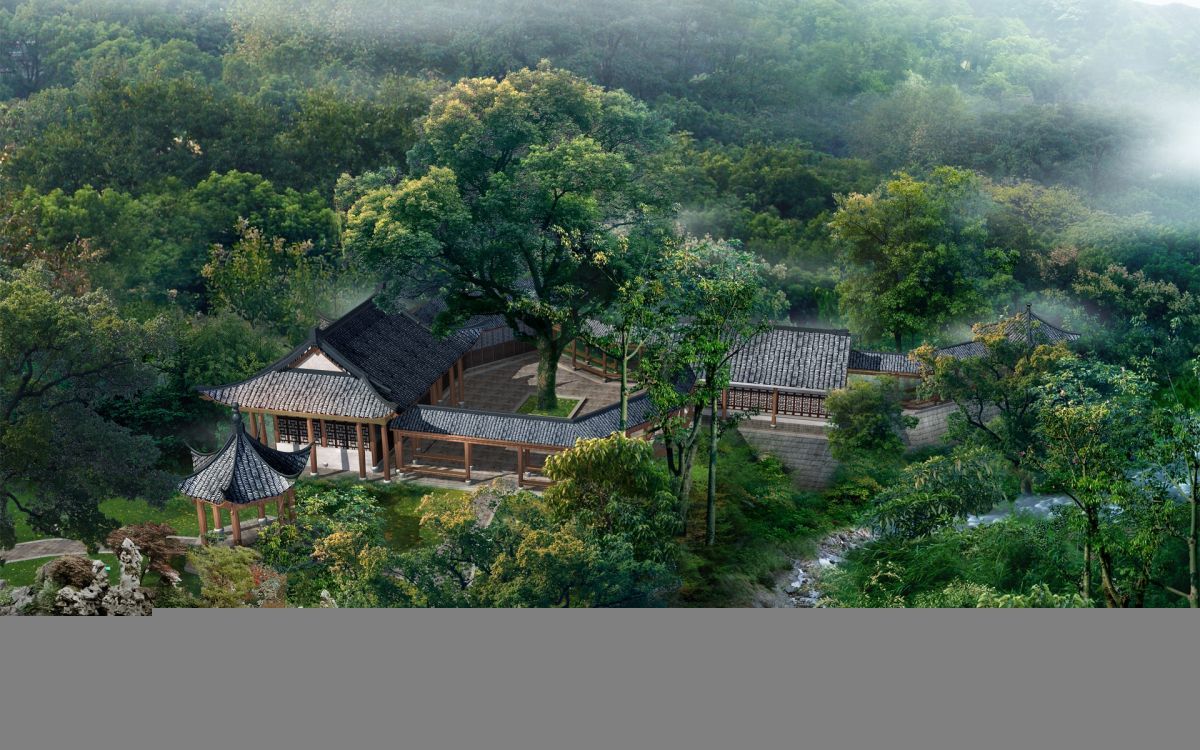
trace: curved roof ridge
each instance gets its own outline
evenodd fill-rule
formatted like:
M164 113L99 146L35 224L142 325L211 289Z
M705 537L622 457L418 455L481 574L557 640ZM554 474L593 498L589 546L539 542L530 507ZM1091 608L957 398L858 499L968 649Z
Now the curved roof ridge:
M275 497L290 489L308 462L312 444L293 452L280 451L270 447L248 434L239 409L234 406L231 433L219 450L209 454L201 454L193 449L193 456L202 458L193 472L178 484L179 491L188 496L214 503L229 502L237 504L247 504Z

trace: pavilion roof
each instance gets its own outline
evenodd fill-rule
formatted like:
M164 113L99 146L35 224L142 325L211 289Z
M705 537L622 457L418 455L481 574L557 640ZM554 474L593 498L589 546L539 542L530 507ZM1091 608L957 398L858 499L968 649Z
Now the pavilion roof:
M295 479L303 470L309 459L310 446L291 452L280 451L269 447L247 433L239 410L235 405L231 435L217 452L207 454L191 449L194 471L179 484L179 491L186 496L216 503L248 504L279 496L292 487Z
M1003 325L1006 339L1015 343L1027 343L1032 346L1052 344L1077 340L1080 334L1057 327L1036 314L1028 305L1023 313L981 327L984 331L993 330ZM920 365L903 353L878 352L853 350L850 354L849 369L884 374L920 374ZM958 359L986 355L986 346L974 340L935 349L937 356L948 356Z
M1002 327L1006 338L1013 343L1024 343L1030 346L1047 345L1077 340L1081 334L1064 330L1050 323L1033 312L1031 306L1027 306L1025 311L1009 318L980 327L986 332ZM986 353L986 346L975 340L937 349L937 354L958 358L981 356Z

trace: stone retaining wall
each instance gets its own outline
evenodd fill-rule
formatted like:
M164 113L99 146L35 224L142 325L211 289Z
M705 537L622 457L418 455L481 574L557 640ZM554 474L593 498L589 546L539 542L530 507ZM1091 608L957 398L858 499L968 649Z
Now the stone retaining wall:
M738 430L752 447L758 452L775 456L788 468L797 486L808 491L827 487L838 464L830 455L828 441L823 432L810 429L798 430L782 424L775 428L752 421L746 421L738 425Z
M830 454L825 428L811 424L790 424L782 421L773 429L768 422L754 419L741 422L737 428L750 445L758 452L775 456L789 469L797 486L807 490L817 490L828 486L838 465ZM908 448L922 448L939 444L947 431L949 418L958 408L952 403L944 403L924 407L904 410L905 415L917 417L918 425L905 431L904 439Z

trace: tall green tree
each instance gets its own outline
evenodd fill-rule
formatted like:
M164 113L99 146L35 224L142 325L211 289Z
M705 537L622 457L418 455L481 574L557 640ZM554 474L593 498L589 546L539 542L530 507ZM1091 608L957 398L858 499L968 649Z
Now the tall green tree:
M159 454L151 438L135 434L105 416L112 401L133 396L153 383L153 372L145 363L161 342L159 322L141 323L124 319L104 292L90 292L77 297L58 289L44 267L36 263L14 271L0 265L0 547L15 543L13 520L8 511L9 502L25 514L35 532L81 540L94 549L118 523L101 513L99 502L114 495L139 496L161 504L170 494L170 478L155 468Z
M1073 356L1064 344L1032 344L1027 339L1009 336L1015 332L1022 332L1027 321L1019 316L1004 319L997 323L975 325L973 340L981 351L970 357L954 357L927 345L917 348L912 355L921 365L923 395L955 403L958 408L951 425L951 436L955 439L981 443L1004 456L1021 478L1023 491L1032 491L1032 477L1028 465L1035 437L1040 387L1045 377L1057 370L1059 363Z
M346 248L384 281L386 296L439 293L448 303L436 326L442 331L477 314L502 314L519 337L535 344L540 355L537 379L539 409L554 409L557 364L566 345L578 335L585 320L604 309L616 290L598 267L624 238L662 231L672 202L666 179L672 154L667 122L625 93L605 90L543 62L535 69L516 70L501 80L486 78L465 79L437 99L418 125L418 142L409 154L409 175L397 185L370 191L352 206L347 217Z
M1124 607L1129 601L1129 592L1121 589L1117 574L1117 555L1120 544L1120 509L1137 503L1142 492L1130 476L1138 466L1134 459L1149 447L1150 431L1146 427L1150 418L1146 381L1134 373L1111 365L1066 359L1057 373L1048 377L1039 394L1034 461L1046 489L1063 493L1072 500L1083 539L1083 566L1081 585L1083 597L1090 599L1093 593L1092 566L1099 569L1101 587L1107 607Z
M905 335L935 330L952 321L976 314L1010 286L1014 253L989 246L985 220L986 203L977 176L964 170L940 166L924 181L901 173L869 194L841 195L829 227L842 246L842 280L838 286L842 310L858 333L870 340L889 334L899 352Z
M681 280L679 292L672 301L672 322L648 349L647 377L651 379L650 392L660 414L660 426L667 440L668 464L674 478L681 524L686 524L690 502L692 468L703 429L703 413L708 409L713 416L709 433L706 538L709 546L716 541L716 473L719 437L727 425L720 417L718 403L731 382L732 362L761 333L767 330L785 307L785 297L777 289L772 269L756 257L729 244L705 238L685 244L673 260L674 271ZM683 383L692 383L689 389L680 388Z

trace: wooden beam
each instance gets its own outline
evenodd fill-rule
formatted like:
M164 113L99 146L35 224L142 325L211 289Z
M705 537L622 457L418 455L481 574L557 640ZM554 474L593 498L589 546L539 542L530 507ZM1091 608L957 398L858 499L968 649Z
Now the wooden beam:
M233 542L235 546L242 546L242 538L239 511L238 506L231 506L230 509Z
M397 461L397 473L404 474L405 462L403 444L403 436L397 431L393 431L393 438L395 446Z
M315 443L314 425L313 420L310 416L307 420L307 434L310 447L310 473L314 476L318 474L317 463L317 447Z
M198 518L199 534L199 539L202 546L207 544L207 515L204 510L204 503L200 500L196 498L195 503Z
M391 478L391 449L389 435L387 429L381 430L381 439L383 455L383 481L390 482Z
M463 442L464 452L465 483L471 483L472 444L469 442Z
M365 480L367 476L363 429L362 422L355 422L356 432L356 443L358 456L359 472L359 478Z

